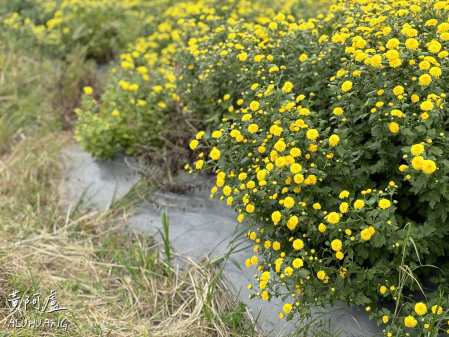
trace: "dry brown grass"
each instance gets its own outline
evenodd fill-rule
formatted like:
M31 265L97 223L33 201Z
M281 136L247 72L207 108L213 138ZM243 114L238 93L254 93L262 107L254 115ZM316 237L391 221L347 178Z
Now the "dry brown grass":
M8 296L14 289L23 292L38 290L46 296L52 288L57 291L60 305L69 308L69 332L60 329L31 331L16 328L14 336L183 336L251 336L243 329L252 325L248 315L236 328L223 322L221 314L235 312L236 305L225 282L219 275L219 267L204 261L200 263L181 257L186 265L181 269L169 267L156 242L137 233L133 235L122 235L133 201L123 202L104 212L85 209L75 212L63 209L57 192L61 177L60 152L72 142L72 134L58 132L39 138L25 138L13 146L11 152L0 157L0 176L2 229L0 237L0 331L5 331L11 318L24 317L19 313L11 313L8 305Z
M236 304L220 274L219 266L203 261L199 263L183 257L176 257L183 262L183 269L169 267L159 245L150 238L139 234L123 235L134 201L121 201L103 213L93 209L77 208L67 209L62 206L62 198L58 193L62 177L61 151L73 145L73 133L60 131L61 125L70 126L72 109L77 104L83 85L96 85L96 76L85 78L85 72L92 69L87 65L77 73L78 63L73 63L64 73L49 62L36 60L8 49L0 48L0 302L0 336L4 337L11 318L22 319L24 314L10 312L9 295L14 291L40 293L45 298L52 289L57 291L59 304L69 309L61 313L70 321L69 331L41 329L34 331L22 329L6 332L7 336L210 336L250 336L245 327L251 327L250 315L234 327L221 320L222 314L238 318L241 312L236 310ZM24 312L37 318L46 317L33 311ZM65 96L58 101L58 93L63 92ZM50 319L57 320L57 314L50 314ZM54 78L66 78L62 83Z

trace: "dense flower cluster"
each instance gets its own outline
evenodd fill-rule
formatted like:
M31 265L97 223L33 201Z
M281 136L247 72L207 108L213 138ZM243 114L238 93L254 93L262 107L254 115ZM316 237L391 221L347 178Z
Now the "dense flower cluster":
M222 65L215 58L213 63L209 63L209 58L220 57L215 50L201 51L196 50L197 43L209 41L217 44L228 35L236 36L241 29L254 31L271 22L278 12L287 13L289 22L297 21L295 13L303 15L314 14L313 6L304 0L285 0L273 2L266 1L201 0L190 2L176 2L165 10L159 19L162 22L152 34L145 38L139 38L120 58L120 63L109 72L106 89L99 103L86 96L83 106L78 112L80 119L77 129L77 137L87 151L91 152L102 158L110 158L123 149L129 154L139 154L150 149L159 148L168 143L171 148L186 148L193 129L203 126L215 127L223 114L219 109L226 103L232 103L237 96L233 93L214 92L223 102L218 104L207 88L211 81L216 81L211 88L216 88L220 83L224 84L221 77L226 73L227 65ZM250 40L240 43L229 43L229 51L220 48L220 54L224 55L232 52L232 62L241 62L246 59L242 50L257 43L256 35ZM286 16L282 15L274 23L282 23ZM318 7L328 0L322 0L314 4ZM235 109L228 106L226 113L232 113ZM189 135L184 144L181 139L185 134ZM224 58L231 60L231 55Z
M190 144L192 149L208 148L214 151L209 160L202 155L189 170L194 171L218 167L216 184L211 195L225 201L238 212L238 219L258 228L247 232L258 255L247 260L247 267L255 266L260 272L252 296L266 300L281 296L287 303L279 318L291 318L295 313L308 314L310 304L335 304L339 299L350 304L375 304L380 297L395 298L401 306L405 301L398 288L418 289L419 263L430 264L448 251L449 226L447 222L449 169L447 136L448 128L445 100L448 83L446 73L449 51L448 3L440 1L377 1L360 0L343 2L330 8L328 14L305 22L289 22L287 16L279 14L265 25L240 24L225 27L222 32L202 41L190 41L190 65L182 74L185 81L178 84L184 88L189 106L199 111L222 111L226 116L212 133L200 133ZM418 318L424 307L419 306L414 314L404 309L405 316L400 319L386 311L377 311L398 324L392 324L385 331L386 336L400 336L408 326L428 332L429 324L435 329L435 317ZM399 267L406 265L415 271L413 277L399 287L403 279L398 276Z

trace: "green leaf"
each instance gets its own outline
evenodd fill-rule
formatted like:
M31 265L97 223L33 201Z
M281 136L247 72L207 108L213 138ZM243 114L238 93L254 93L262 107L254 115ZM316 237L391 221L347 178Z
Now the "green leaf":
M304 315L311 314L311 312L309 308L305 307L301 307L298 311L301 315Z
M353 303L356 305L365 305L369 303L370 303L370 299L364 295L360 293L358 293L353 299Z
M401 128L401 134L403 134L403 135L415 138L416 134L413 132L408 128Z
M430 146L428 149L428 154L437 156L438 157L442 155L443 153L443 151L439 148L435 146Z

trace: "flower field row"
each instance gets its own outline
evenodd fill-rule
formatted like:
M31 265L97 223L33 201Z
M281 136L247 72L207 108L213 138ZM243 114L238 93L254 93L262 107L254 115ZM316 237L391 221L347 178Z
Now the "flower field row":
M210 197L226 201L252 228L247 235L254 244L254 256L247 258L247 267L257 269L256 282L247 286L254 291L250 298L268 301L279 296L285 303L279 318L293 319L296 315L311 316L310 306L344 303L351 305L364 305L388 337L408 335L407 328L414 328L414 335L433 336L448 329L447 264L432 269L434 263L448 253L449 163L447 106L449 39L449 1L424 1L356 0L333 3L286 0L273 2L226 1L168 2L151 18L152 1L121 1L117 14L130 17L120 22L131 22L112 31L101 26L88 28L99 37L90 46L92 56L98 50L117 50L129 43L129 36L141 35L120 56L120 62L110 68L104 93L95 101L91 87L86 89L75 135L86 150L102 158L110 158L123 149L127 155L173 152L170 163L179 167L192 154L185 150L189 144L196 158L189 171L213 170L218 176ZM72 13L96 7L100 14L115 1L47 2L47 17L25 19L22 15L11 15L4 25L35 37L40 48L50 43L62 48L76 48L77 16ZM412 300L404 291L421 289L422 279L433 270L441 292L428 295L426 302ZM396 301L396 309L392 312L378 305L382 298Z
M140 38L124 53L120 56L121 62L109 72L105 91L99 102L86 98L83 108L77 112L80 117L77 129L77 136L87 151L91 152L102 158L110 158L123 148L127 154L139 154L153 151L158 151L164 147L186 149L193 131L204 126L210 128L215 127L222 116L221 108L226 107L228 111L235 111L227 103L236 101L238 87L234 86L231 73L225 82L222 78L228 71L227 64L222 64L214 58L217 53L211 50L206 53L193 50L199 42L222 44L228 35L235 36L228 42L229 48L234 52L226 58L234 62L233 67L239 67L240 61L233 54L240 53L246 43L237 43L237 30L242 29L254 32L249 37L252 45L262 43L269 38L267 34L261 34L263 26L269 24L277 12L286 12L290 23L298 20L292 13L300 13L306 16L316 13L306 0L285 0L272 3L268 1L210 1L177 2L166 10L156 31L146 38ZM277 23L285 22L286 16L278 16ZM207 89L211 82L218 78L220 82ZM215 98L224 96L228 99L219 102ZM217 45L214 50L226 48ZM316 5L323 5L327 1L321 1Z
M251 32L247 26L233 27L230 34L216 42L210 39L192 44L189 51L193 57L204 54L205 61L192 62L194 74L185 73L187 89L192 87L196 77L208 85L194 85L194 97L207 97L218 85L212 84L225 77L234 83L227 96L215 96L216 107L221 106L224 116L219 126L210 133L200 132L190 144L192 149L211 148L208 158L201 154L191 171L215 168L217 175L217 187L213 188L211 197L217 196L237 211L239 221L245 220L257 228L248 233L257 254L247 260L247 267L257 267L258 273L252 297L266 300L281 296L286 303L279 318L293 319L294 314L310 314L309 306L335 304L339 300L358 305L365 305L379 323L389 323L383 331L386 336L403 336L408 328L415 328L415 334L435 334L448 329L447 300L441 293L429 295L428 303L418 302L404 296L403 290L419 290L421 279L440 256L448 254L448 177L449 169L447 137L448 125L445 101L448 83L446 70L449 42L448 3L439 1L344 1L330 8L328 14L303 24L272 21L258 31L268 36L265 44L244 40ZM381 298L393 299L397 304L395 313L377 306ZM447 292L445 273L440 271L433 280L440 283L440 289ZM222 46L242 41L246 47L239 52ZM218 63L223 71L208 74L207 67Z

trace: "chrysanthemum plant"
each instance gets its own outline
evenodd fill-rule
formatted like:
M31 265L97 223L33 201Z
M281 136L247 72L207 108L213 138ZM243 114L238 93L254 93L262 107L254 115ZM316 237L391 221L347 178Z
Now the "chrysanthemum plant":
M209 0L193 2L176 2L163 13L162 18L163 23L148 37L138 39L120 57L120 62L108 72L106 89L100 101L92 101L90 96L85 97L82 109L77 111L80 117L77 127L77 137L86 150L102 158L111 158L122 149L128 154L138 155L150 148L161 149L167 140L176 144L176 139L169 138L165 132L178 128L181 134L196 134L195 130L203 127L210 129L216 127L223 115L221 110L224 106L228 114L234 111L243 101L238 95L238 90L254 80L251 72L237 81L235 72L239 72L245 52L237 59L236 54L242 54L242 49L259 44L255 38L245 38L245 42L237 42L243 32L253 34L266 24L271 24L272 29L286 20L291 23L299 19L294 15L306 16L316 11L316 7L325 5L330 0L322 0L314 2L312 7L306 0L285 0L273 2L266 0L254 2L250 1ZM214 51L218 45L228 38L229 34L229 58ZM208 52L197 50L197 43L211 45ZM270 34L270 38L278 36L275 28ZM269 34L257 35L261 38L268 38ZM173 122L173 116L184 117ZM276 16L277 11L287 13ZM271 22L274 15L276 20Z
M216 59L239 89L231 94L230 102L241 102L211 135L201 133L191 144L192 149L210 148L210 159L201 158L190 168L191 172L213 168L217 174L217 186L212 189L211 197L219 197L236 210L239 221L246 220L252 228L247 234L255 243L255 256L247 260L247 267L255 266L259 272L254 296L269 300L280 296L286 303L279 317L291 319L295 313L310 314L308 306L314 304L336 304L338 300L357 305L368 305L374 316L382 312L390 324L384 331L385 335L403 336L406 327L415 328L415 335L440 332L447 327L446 314L447 298L434 294L416 309L402 290L421 290L421 275L426 275L439 256L447 255L449 227L447 222L449 155L446 137L448 131L446 99L447 75L443 72L447 64L449 33L448 14L449 6L444 2L429 1L420 5L411 2L355 1L334 6L326 17L314 22L314 27L292 27L283 33L268 24L259 33L271 37L274 31L282 38L270 49L260 44L232 54L225 48L216 48L208 57ZM397 301L398 310L391 314L376 307L381 297ZM441 289L448 291L445 276L435 268ZM434 315L425 315L423 305L432 310ZM191 52L205 50L200 42ZM315 67L323 67L323 73L313 72ZM202 88L214 94L215 87ZM226 66L240 61L242 66Z

